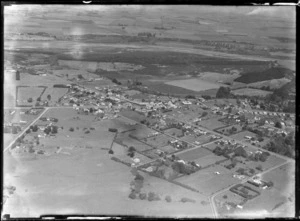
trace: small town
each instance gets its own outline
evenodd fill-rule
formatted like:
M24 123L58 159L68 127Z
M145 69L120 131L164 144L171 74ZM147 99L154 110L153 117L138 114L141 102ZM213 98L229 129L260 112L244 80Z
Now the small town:
M237 59L217 72L201 72L198 77L180 73L181 68L171 60L186 59L178 52L163 52L168 62L153 62L156 52L144 49L144 55L118 48L101 48L101 53L87 52L91 46L70 53L62 43L69 44L67 39L43 32L33 33L29 31L21 35L11 33L6 35L7 41L25 41L20 50L6 49L4 63L4 116L3 127L4 177L3 202L6 216L32 217L48 214L96 214L133 216L234 218L291 217L295 208L295 110L295 72L271 57L268 61L241 61ZM164 28L156 26L157 33L139 31L133 38L157 38ZM116 56L116 61L93 61L89 56L102 56L102 50L108 56ZM141 56L142 64L129 63L130 56ZM164 76L149 71L148 60L154 70L164 70ZM66 38L72 43L84 39L75 35ZM280 77L264 79L269 72L280 73ZM34 41L42 46L30 49L25 48ZM59 46L50 49L45 46L49 41ZM117 23L117 28L124 31L129 27ZM197 64L184 64L185 70ZM211 59L219 59L220 64L225 61L215 55ZM251 72L255 67L262 72ZM220 44L231 49L230 44ZM276 81L279 86L270 87ZM239 77L245 82L236 82ZM213 52L221 53L217 47ZM75 58L70 60L69 53ZM87 55L80 55L80 50ZM172 74L178 70L177 75Z

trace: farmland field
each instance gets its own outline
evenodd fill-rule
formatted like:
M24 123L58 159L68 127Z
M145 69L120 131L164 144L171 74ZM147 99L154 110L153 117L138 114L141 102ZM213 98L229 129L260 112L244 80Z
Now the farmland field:
M43 94L41 98L41 100L47 100L47 96L50 95L51 97L50 102L56 102L67 93L68 89L66 88L50 88L48 87Z
M207 128L211 130L215 130L214 129L226 126L225 124L224 124L216 118L212 118L212 119L200 121L197 123L201 126Z
M216 165L215 166L204 169L201 170L188 176L184 176L177 179L175 180L181 183L185 184L197 189L203 194L207 196L209 196L218 191L238 182L235 178L232 177L232 173L230 172L226 169L220 166ZM216 171L220 173L219 175L215 174Z
M240 89L232 90L232 94L236 95L240 95L255 96L260 96L264 97L272 93L273 92L267 91L266 91L258 89L248 88L242 88Z
M181 159L185 160L186 161L193 161L199 158L206 157L208 155L212 154L211 152L201 147L199 147L199 148L188 151L185 152L181 154L179 153L177 156Z
M230 136L231 137L234 139L236 139L242 141L246 140L245 137L246 136L256 137L257 135L255 133L248 131L244 131L237 133Z
M174 136L179 137L181 137L183 135L182 130L175 128L170 128L168 129L163 131L163 133Z
M125 145L129 147L132 146L138 151L140 152L148 150L153 149L151 146L137 140L129 137L128 136L127 134L118 134L117 138L118 142L120 141L122 145Z
M18 103L19 105L26 104L31 104L35 102L36 100L41 94L44 89L45 88L39 87L18 87L17 96ZM33 101L31 103L27 101L30 98L32 98Z
M173 139L165 135L159 135L157 136L152 137L146 139L148 140L146 142L152 146L157 148L162 147L167 145L169 140L173 140Z
M177 149L170 145L166 145L168 146L159 147L159 149L167 153L172 153L176 151L177 151Z
M218 88L220 87L220 85L206 81L204 81L196 78L194 79L178 80L167 82L165 83L167 84L180 87L191 90L196 91L203 91L211 89Z

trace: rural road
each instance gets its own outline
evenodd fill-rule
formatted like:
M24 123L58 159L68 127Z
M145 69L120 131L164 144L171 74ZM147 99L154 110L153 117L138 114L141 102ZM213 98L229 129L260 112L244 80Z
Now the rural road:
M40 117L46 113L49 109L50 108L45 108L39 116L38 114L38 117L29 124L22 132L18 135L17 136L3 151L4 152L8 150L16 141L16 140L24 134L25 134L25 133L30 127L32 125L39 120Z
M17 136L8 146L4 148L3 152L5 152L14 144L16 140L24 134L25 134L25 132L29 129L31 125L35 124L39 119L42 116L49 110L51 109L62 108L73 108L71 107L63 106L61 107L43 107L45 108L41 114L37 116L37 118L30 123L21 133L17 135ZM4 107L4 109L25 109L23 108L16 107L11 107L7 108Z

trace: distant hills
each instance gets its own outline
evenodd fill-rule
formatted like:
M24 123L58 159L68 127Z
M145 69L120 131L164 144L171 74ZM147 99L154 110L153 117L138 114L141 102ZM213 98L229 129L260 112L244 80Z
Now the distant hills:
M260 72L250 72L246 73L239 77L234 80L234 81L248 84L256 82L264 81L268 80L284 78L284 77L291 78L292 78L294 72L289 69L281 67L273 67Z

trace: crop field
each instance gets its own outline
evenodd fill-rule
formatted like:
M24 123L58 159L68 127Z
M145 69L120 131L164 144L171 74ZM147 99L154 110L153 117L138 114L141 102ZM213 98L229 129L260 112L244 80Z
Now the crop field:
M36 100L41 94L43 92L44 88L40 87L18 87L17 90L17 97L18 103L19 105L26 104L33 104ZM28 102L29 97L30 98L32 98L32 102Z
M200 158L205 157L208 155L212 154L211 152L206 149L205 149L201 147L199 147L199 148L184 152L185 153L179 153L177 156L181 159L185 160L186 161L193 161Z
M47 100L47 96L49 95L51 96L50 103L55 102L56 102L68 92L68 88L50 88L48 87L45 91L41 97L41 100Z
M203 91L211 89L218 88L220 87L220 85L199 79L195 78L197 79L176 80L165 83L171 85L175 86L180 87L191 90L196 91Z
M158 148L168 145L168 141L173 139L165 135L157 135L159 136L155 136L153 137L147 138L147 141L146 142L150 145L154 147Z
M175 128L170 128L168 129L163 131L163 133L174 136L179 137L181 137L183 134L182 130Z
M217 128L223 127L226 126L225 124L218 120L220 119L216 118L212 118L212 119L200 121L198 123L199 125L208 129L213 130Z
M260 89L246 88L240 88L242 89L237 89L232 91L232 94L236 95L240 95L255 96L259 96L264 97L272 93L273 92L261 90Z
M199 171L188 176L184 176L177 179L175 180L177 181L192 187L200 191L200 193L205 194L203 195L209 196L220 190L238 182L237 180L232 177L232 173L230 172L226 169L218 165L216 165ZM219 175L215 174L215 172L219 172L220 174Z

